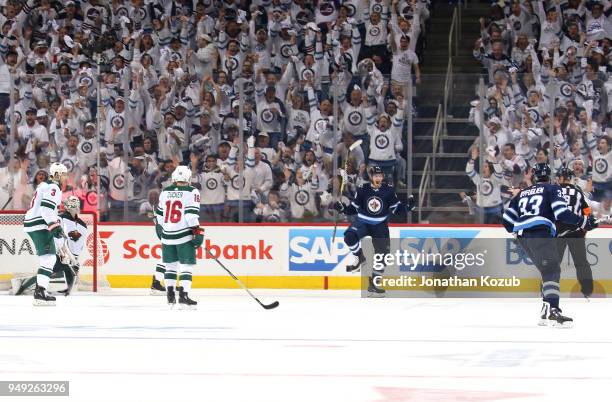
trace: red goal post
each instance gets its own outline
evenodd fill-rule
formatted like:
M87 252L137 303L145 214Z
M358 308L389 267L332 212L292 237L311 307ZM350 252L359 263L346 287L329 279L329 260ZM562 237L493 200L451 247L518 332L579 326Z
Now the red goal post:
M30 238L23 230L23 222L26 211L2 211L0 213L0 290L6 290L7 284L10 288L10 279L20 276L27 276L35 274L39 264L34 247ZM110 286L106 277L99 268L103 265L103 256L100 251L103 246L100 242L98 235L98 224L97 215L93 212L81 212L79 216L87 226L88 233L84 249L79 258L80 265L79 280L79 290L96 292L101 289Z

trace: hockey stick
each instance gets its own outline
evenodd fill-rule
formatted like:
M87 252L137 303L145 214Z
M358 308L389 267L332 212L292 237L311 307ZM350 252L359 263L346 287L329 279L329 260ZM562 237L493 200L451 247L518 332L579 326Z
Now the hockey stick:
M0 210L4 210L8 204L12 201L13 197L11 195L8 200Z
M363 141L359 139L352 144L349 148L347 154L344 165L344 172L346 173L348 166L348 162L350 158L350 153L356 148L361 145ZM337 224L338 212L335 213L334 220L334 227L332 237L332 245L334 244L336 235L337 228ZM341 183L339 193L338 195L341 199L345 184L344 176L341 176Z
M279 306L279 302L275 301L269 304L265 304L260 301L257 297L253 295L243 282L239 279L216 257L212 257L219 265L222 268L250 295L260 306L267 310L273 309ZM212 255L205 246L201 246L205 253Z

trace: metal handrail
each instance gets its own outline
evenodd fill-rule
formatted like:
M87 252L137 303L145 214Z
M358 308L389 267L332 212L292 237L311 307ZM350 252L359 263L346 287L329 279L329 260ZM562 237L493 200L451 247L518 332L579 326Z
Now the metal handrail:
M443 103L444 129L445 135L447 132L447 121L449 109L449 105L452 101L452 90L454 85L453 78L454 80L453 71L453 57L458 55L461 18L461 2L454 8L448 38L448 60L447 69L444 86L444 99Z
M457 28L456 30L457 20L457 7L454 8L449 32L448 45L448 52L449 58L453 56L453 39L457 40L456 36Z
M422 220L422 211L424 206L425 198L428 192L431 181L432 157L429 155L426 159L421 176L421 181L419 187L419 191L418 206L419 204L418 219L420 223ZM442 110L442 105L438 105L436 119L432 136L432 154L435 154L439 140L441 130L442 130L443 117Z
M448 108L451 101L451 95L453 84L453 70L452 57L449 57L446 74L444 87L443 108L443 114L445 121L444 127L446 131L446 119L448 118L449 112Z

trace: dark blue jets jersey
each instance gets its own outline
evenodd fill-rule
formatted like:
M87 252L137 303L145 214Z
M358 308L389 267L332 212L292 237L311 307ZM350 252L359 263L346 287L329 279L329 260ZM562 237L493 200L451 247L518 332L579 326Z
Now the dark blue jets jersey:
M586 223L586 217L580 217L569 210L561 188L559 186L548 183L538 183L521 191L513 198L503 214L504 226L508 232L518 232L538 228L548 228L552 236L556 236L556 231L555 222L560 221L572 225L577 225L583 227Z
M369 182L358 189L354 199L346 210L348 214L356 214L359 220L369 224L378 224L387 221L390 213L396 213L401 203L396 194L394 187L384 183L378 188L373 188Z

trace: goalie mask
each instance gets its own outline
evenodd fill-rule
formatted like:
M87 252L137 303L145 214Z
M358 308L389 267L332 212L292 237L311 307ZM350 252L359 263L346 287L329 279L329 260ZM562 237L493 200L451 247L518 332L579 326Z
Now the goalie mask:
M184 182L189 183L191 179L192 175L192 173L190 169L186 166L177 166L173 173L172 174L172 180L174 183L179 182Z
M64 202L64 207L67 212L73 217L74 217L80 213L80 201L78 197L74 196L69 196Z

